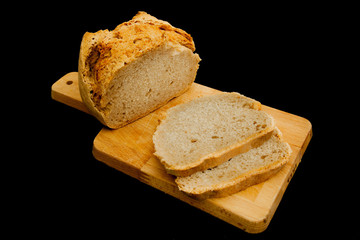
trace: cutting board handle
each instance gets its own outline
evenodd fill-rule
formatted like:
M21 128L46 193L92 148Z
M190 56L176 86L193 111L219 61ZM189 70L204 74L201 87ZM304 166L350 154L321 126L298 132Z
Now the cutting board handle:
M89 114L89 112L85 105L83 103L80 95L78 83L78 72L71 72L65 75L53 84L51 88L51 95L52 99L65 104L69 106L82 111Z

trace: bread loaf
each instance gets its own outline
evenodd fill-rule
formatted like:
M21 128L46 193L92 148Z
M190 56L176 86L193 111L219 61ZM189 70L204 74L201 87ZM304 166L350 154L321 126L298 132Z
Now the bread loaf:
M139 12L133 19L118 26L112 31L102 30L95 33L84 33L80 49L78 73L80 94L84 103L92 114L105 125L115 129L123 126L145 115L166 103L171 99L181 94L187 90L195 79L200 59L198 55L193 53L195 47L192 37L184 31L174 27L167 22L159 20L144 12Z
M279 171L287 162L291 153L291 149L289 145L281 140L281 132L276 128L271 134L270 138L261 145L246 152L236 156L216 167L197 172L187 177L179 177L175 180L180 190L193 197L202 200L211 197L223 197L235 193L248 187L257 184L266 180Z
M222 93L214 95L202 97L189 102L174 107L168 110L166 114L166 118L161 122L153 136L153 140L155 149L155 154L164 166L168 173L177 176L188 176L198 171L202 171L220 164L226 161L230 158L264 142L274 128L275 127L273 118L265 112L260 110L261 104L254 100L246 97L237 93Z

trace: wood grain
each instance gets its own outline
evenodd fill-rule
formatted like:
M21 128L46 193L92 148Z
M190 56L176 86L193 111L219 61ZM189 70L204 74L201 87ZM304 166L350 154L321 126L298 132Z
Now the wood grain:
M165 111L169 108L201 96L218 93L220 91L198 84L194 83L188 92L179 97L174 99L164 106L131 124L116 130L111 130L104 127L95 138L93 146L93 154L96 159L143 182L179 199L250 233L258 233L263 231L267 228L294 173L307 147L312 136L312 127L309 121L301 117L269 107L263 105L263 109L274 117L277 127L282 131L284 139L289 143L293 151L289 163L276 175L263 183L250 187L245 190L227 197L209 199L202 201L195 200L179 191L174 181L174 177L166 173L164 168L153 154L154 148L152 141L152 136ZM76 72L72 72L59 79L52 87L52 98L72 107L88 113L87 109L82 103L79 92Z

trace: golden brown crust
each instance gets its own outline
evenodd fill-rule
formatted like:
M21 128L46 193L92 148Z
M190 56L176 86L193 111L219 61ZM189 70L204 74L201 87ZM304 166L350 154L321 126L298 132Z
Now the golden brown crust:
M101 30L95 33L85 33L83 37L80 49L79 62L79 74L80 92L85 104L90 110L100 121L106 125L104 112L106 109L107 102L101 97L105 94L110 82L119 70L149 51L169 42L184 46L194 51L195 47L191 36L182 30L171 26L168 22L160 20L144 12L139 12L129 21L118 25L113 31Z

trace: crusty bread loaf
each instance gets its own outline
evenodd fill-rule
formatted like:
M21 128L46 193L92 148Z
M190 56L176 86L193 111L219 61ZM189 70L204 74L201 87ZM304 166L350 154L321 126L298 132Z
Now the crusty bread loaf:
M289 145L281 140L281 133L276 127L269 139L259 146L236 156L216 167L208 169L204 171L200 171L186 177L179 177L175 180L180 190L193 197L202 200L211 197L222 197L233 194L250 186L257 184L266 180L279 171L287 162L291 153L291 149Z
M261 104L254 100L246 97L237 93L222 93L214 95L202 97L189 102L174 107L168 110L166 114L166 118L161 122L153 136L153 140L155 149L155 154L164 166L168 173L178 176L187 176L199 171L205 170L218 165L240 153L245 152L254 146L261 144L275 127L273 118L265 112L260 110Z
M85 33L82 40L79 57L79 83L80 93L83 101L92 114L105 125L111 128L119 128L145 115L166 103L171 99L181 94L187 90L195 79L200 59L198 55L193 53L195 47L191 36L183 30L173 27L167 22L159 20L144 12L139 12L133 19L118 26L112 31L102 30L95 33Z

